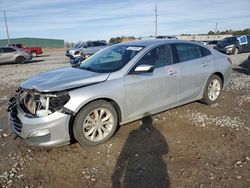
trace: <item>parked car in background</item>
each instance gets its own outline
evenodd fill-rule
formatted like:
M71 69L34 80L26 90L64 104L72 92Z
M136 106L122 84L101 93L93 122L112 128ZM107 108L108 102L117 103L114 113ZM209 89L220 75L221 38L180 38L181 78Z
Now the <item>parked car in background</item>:
M42 54L43 52L41 47L28 47L23 44L10 44L7 46L12 46L18 48L20 48L28 52L33 56L31 57L36 57L38 55Z
M67 56L71 58L80 56L85 55L92 55L101 50L102 49L106 48L108 46L106 42L104 41L89 41L85 42L77 43L74 48L71 48L67 49L66 53L66 57Z
M85 55L81 56L79 56L70 58L70 63L73 65L77 65L81 63L81 62L85 60Z
M42 73L23 82L17 91L16 96L9 100L9 124L12 131L21 137L26 139L29 144L44 146L53 146L68 143L73 136L81 145L95 145L103 143L112 137L118 126L168 109L198 100L210 105L217 101L223 88L227 86L230 80L232 68L230 59L225 55L198 43L176 40L139 40L131 42L116 44L100 51L84 61L80 66L62 68Z
M213 41L208 41L207 46L211 47L209 48L214 48L217 44L219 41L217 40L211 40Z
M208 43L208 41L200 41L203 45L207 45Z
M239 53L245 52L249 52L250 50L250 35L246 36L246 35L242 36L238 36L229 37L225 38L217 43L217 45L213 48L215 49L222 53L229 54L235 54L235 55Z
M209 41L208 44L211 45L215 45L220 41L216 40L211 40L213 41Z
M32 58L32 56L28 53L21 49L16 48L12 47L4 46L5 47L0 47L0 64L11 63L16 63L21 64L31 60Z
M178 39L174 36L157 36L156 39Z
M250 56L249 54L247 62L248 64L248 75L250 75Z

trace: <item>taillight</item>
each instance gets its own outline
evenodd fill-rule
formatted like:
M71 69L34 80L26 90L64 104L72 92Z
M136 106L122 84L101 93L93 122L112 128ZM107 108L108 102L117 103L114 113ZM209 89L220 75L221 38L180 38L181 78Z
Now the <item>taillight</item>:
M227 59L230 64L232 64L232 61L230 57L227 58Z

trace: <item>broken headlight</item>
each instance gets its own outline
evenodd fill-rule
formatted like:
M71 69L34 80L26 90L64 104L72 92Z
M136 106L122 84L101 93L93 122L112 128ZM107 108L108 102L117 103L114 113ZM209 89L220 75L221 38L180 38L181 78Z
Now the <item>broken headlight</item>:
M61 109L65 104L69 101L70 97L67 91L58 92L52 93L41 93L31 90L26 90L21 93L18 97L18 101L19 105L23 111L33 116L34 117L40 117L49 115L54 112Z

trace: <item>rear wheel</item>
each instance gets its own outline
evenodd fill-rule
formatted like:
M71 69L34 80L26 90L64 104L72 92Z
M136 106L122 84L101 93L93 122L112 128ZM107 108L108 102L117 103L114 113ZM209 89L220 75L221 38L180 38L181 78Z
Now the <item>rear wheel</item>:
M222 83L221 78L217 75L212 75L208 80L204 91L203 98L201 101L206 104L211 104L216 103L220 95L222 88Z
M94 146L105 142L110 139L113 135L117 127L118 122L117 113L115 109L111 104L106 101L102 100L98 100L90 103L79 112L76 117L73 126L73 133L76 140L82 145L87 145Z
M21 64L25 63L25 59L26 60L24 57L20 56L16 58L15 62L19 64Z

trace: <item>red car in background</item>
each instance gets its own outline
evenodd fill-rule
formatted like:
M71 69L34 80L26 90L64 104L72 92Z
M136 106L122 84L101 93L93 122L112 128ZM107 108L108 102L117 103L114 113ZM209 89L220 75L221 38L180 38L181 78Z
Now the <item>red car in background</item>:
M22 49L31 54L33 56L31 57L36 57L38 55L42 54L43 52L41 47L28 47L23 44L10 44L7 46L11 46Z

